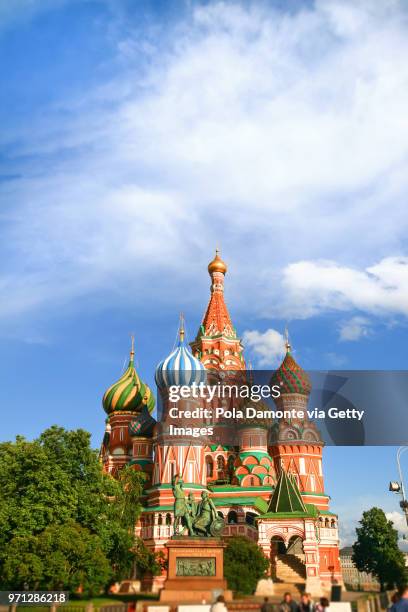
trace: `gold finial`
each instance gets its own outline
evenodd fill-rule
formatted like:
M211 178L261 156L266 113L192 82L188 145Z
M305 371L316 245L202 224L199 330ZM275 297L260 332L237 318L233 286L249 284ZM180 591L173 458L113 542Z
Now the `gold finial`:
M132 362L134 358L134 335L132 332L131 337L131 345L130 358Z
M286 352L289 353L291 352L291 344L290 344L288 328L289 327L285 326L284 335L285 340L285 344Z
M180 313L180 318L179 333L180 341L183 342L184 340L185 334L184 321L184 317L183 313Z
M216 253L214 259L209 263L208 267L208 271L210 275L214 272L220 272L224 274L227 272L227 267L223 260L221 259L220 255L220 251L218 247L216 249Z

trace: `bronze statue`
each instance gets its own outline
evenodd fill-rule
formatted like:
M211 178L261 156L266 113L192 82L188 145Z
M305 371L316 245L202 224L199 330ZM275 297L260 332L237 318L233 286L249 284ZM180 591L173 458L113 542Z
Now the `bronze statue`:
M175 499L174 508L174 515L175 519L174 524L174 535L181 535L183 531L183 518L186 524L190 536L194 535L192 528L190 513L186 502L184 489L183 486L183 481L177 473L172 480L172 488Z
M190 515L193 520L197 517L198 506L194 498L194 496L191 490L188 496L188 500L187 505L189 512Z
M192 491L189 493L187 501L181 477L177 474L172 478L172 489L175 500L174 505L174 536L182 535L185 527L187 527L189 536L196 536L213 537L220 536L224 527L224 519L218 515L216 508L207 491L203 491L201 495L201 500L197 507Z

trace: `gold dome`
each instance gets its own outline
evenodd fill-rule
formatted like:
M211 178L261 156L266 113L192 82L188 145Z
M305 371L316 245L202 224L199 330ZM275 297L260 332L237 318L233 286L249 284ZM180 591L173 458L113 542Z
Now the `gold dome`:
M224 274L227 272L227 267L223 260L219 257L219 251L220 250L216 249L216 254L213 260L209 263L208 267L208 271L210 275L215 272L220 272Z

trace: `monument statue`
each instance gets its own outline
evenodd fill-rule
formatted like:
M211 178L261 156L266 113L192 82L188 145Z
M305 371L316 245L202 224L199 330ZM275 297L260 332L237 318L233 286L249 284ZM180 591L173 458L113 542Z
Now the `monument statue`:
M194 535L192 527L192 520L189 508L187 503L183 486L183 481L177 473L172 480L172 489L175 500L174 505L174 535L181 535L184 530L184 525L186 525L190 536Z
M183 485L183 481L177 473L172 480L172 489L175 500L174 505L174 514L175 518L174 525L174 536L182 535L186 526L189 536L214 537L220 536L224 527L224 519L218 515L216 508L207 491L203 491L201 495L201 500L199 504L196 503L192 492L190 492L187 501Z
M190 491L188 498L187 506L189 511L189 513L193 520L197 517L198 506L194 498L194 494Z

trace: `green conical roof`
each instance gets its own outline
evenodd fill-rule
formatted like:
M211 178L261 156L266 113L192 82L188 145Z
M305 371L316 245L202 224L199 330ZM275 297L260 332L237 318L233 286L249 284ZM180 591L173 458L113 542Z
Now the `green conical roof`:
M288 475L284 469L282 468L275 490L269 504L268 513L279 513L302 512L308 512L302 499L297 482L294 476Z

